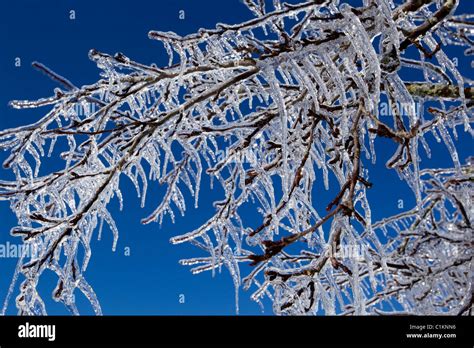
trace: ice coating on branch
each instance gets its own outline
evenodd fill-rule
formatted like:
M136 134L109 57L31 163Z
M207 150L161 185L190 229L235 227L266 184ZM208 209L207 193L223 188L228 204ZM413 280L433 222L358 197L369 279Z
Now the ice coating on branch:
M123 208L122 181L131 180L144 211L143 224L177 219L199 203L200 196L213 188L223 196L214 203L214 214L190 231L177 231L171 239L171 244L190 243L202 253L180 261L195 273L229 271L235 288L236 311L240 289L252 291L251 298L262 306L268 298L275 314L379 314L402 306L405 314L463 314L470 310L472 227L472 165L460 158L455 144L460 128L471 133L472 91L442 45L456 44L472 54L472 16L454 15L452 1L433 2L422 7L389 0L366 1L357 9L339 1L317 0L295 4L244 0L255 18L240 24L224 24L186 36L151 30L149 37L162 43L169 60L168 66L144 65L121 53L111 55L93 50L88 54L102 72L98 82L80 88L38 62L33 66L60 84L51 97L32 101L12 101L12 108L49 108L35 124L0 131L0 149L10 152L3 166L12 170L17 180L0 182L0 200L9 201L19 223L10 232L38 251L20 261L2 313L14 292L19 314L46 314L46 309L37 288L45 270L53 271L59 281L51 297L77 315L76 289L88 299L96 315L103 313L86 273L93 253L91 241L109 232L113 237L112 250L120 246L119 229L108 204L116 198ZM378 207L367 196L368 189L381 190L390 183L371 182L370 163L374 163L379 137L391 141L395 147L386 170L395 170L415 194L417 204L411 209L375 222ZM425 168L419 144L430 154L432 138L445 144L453 160L453 168ZM41 165L45 157L60 157L64 169L48 174ZM411 70L420 70L425 81L408 81L404 76ZM151 185L162 185L162 196L146 194ZM382 114L379 104L387 102L391 115ZM406 49L418 49L421 58L406 55ZM210 176L211 188L203 186L201 180L204 175ZM322 198L323 189L332 195L330 202ZM248 208L259 215L257 219L249 219ZM442 25L425 18L436 18Z

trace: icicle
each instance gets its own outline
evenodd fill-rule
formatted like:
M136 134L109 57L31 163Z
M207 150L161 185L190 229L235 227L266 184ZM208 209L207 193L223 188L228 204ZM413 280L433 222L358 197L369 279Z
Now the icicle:
M287 146L288 130L288 116L287 111L281 89L280 88L278 80L273 70L267 69L266 73L266 77L270 86L272 93L273 98L274 98L279 110L281 122L281 136L282 156L283 166L281 178L282 177L283 200L288 200L289 180L290 175L288 165L288 150Z
M78 287L83 293L91 304L96 315L102 315L102 310L100 304L96 295L94 291L91 286L87 283L85 279L81 276L79 280L77 285Z
M12 295L17 282L20 271L23 264L23 257L22 255L19 259L15 268L15 271L6 295L3 306L2 310L0 313L1 316L5 316L7 311L9 302Z

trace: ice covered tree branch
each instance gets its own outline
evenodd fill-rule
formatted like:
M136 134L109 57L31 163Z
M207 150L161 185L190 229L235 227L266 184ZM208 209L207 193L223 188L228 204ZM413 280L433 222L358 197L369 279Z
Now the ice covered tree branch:
M46 308L36 286L47 269L59 277L53 297L76 315L75 290L85 293L97 314L102 314L99 301L84 277L92 254L91 239L100 237L106 224L114 236L113 250L120 236L108 203L117 198L122 207L121 181L129 178L141 199L145 224L185 214L190 203L197 208L202 189L201 178L206 174L222 194L222 200L214 202L215 213L196 229L173 237L171 243L193 243L202 254L180 261L195 273L228 269L237 290L255 288L251 298L262 305L269 298L276 314L374 314L393 313L430 314L468 314L472 309L472 164L470 159L459 158L454 137L459 130L472 136L472 81L462 75L448 55L450 45L464 46L466 54L472 54L473 16L455 13L458 1L405 1L371 0L356 8L338 1L318 0L293 4L245 0L255 18L240 24L222 25L182 37L174 33L151 31L148 36L164 45L169 62L163 67L142 64L120 52L114 55L91 50L89 55L102 72L98 82L79 87L38 62L33 66L59 84L53 96L31 101L11 101L12 108L48 108L43 117L33 124L0 131L0 148L10 153L3 166L16 174L14 181L0 181L0 200L9 201L19 223L11 232L38 253L19 262L11 291L17 291L16 304L20 314L46 314ZM382 190L386 183L372 182L368 164L376 162L377 138L390 139L396 150L385 166L404 180L416 199L414 208L374 223L367 190ZM422 159L431 156L430 143L434 140L446 144L453 168L426 168ZM59 157L65 165L57 172L43 172L41 165L44 157ZM155 183L164 187L163 196L147 197L148 185ZM242 212L250 205L260 215L257 222ZM421 72L422 80L405 79L405 72ZM317 190L328 190L334 198L324 201ZM382 102L390 107L390 118L379 112ZM65 144L67 151L57 151L56 143ZM242 264L252 265L245 276Z

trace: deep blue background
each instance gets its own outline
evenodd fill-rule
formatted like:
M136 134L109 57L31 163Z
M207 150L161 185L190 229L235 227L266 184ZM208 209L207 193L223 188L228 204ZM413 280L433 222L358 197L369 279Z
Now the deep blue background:
M14 99L32 99L49 96L56 85L30 67L32 61L42 62L77 85L92 83L97 79L98 70L86 56L91 47L109 53L122 52L139 62L163 65L168 61L161 45L146 38L150 29L188 34L202 27L214 27L217 22L234 23L251 18L250 12L237 0L167 0L151 1L143 0L125 1L19 0L2 4L0 15L0 129L34 122L44 114L44 109L17 111L8 108L7 101ZM86 276L98 295L104 314L230 314L235 314L234 291L230 276L225 270L212 279L210 272L193 276L187 268L177 264L180 258L200 255L195 248L186 246L171 246L168 241L171 236L183 233L195 228L212 214L212 199L221 197L219 191L209 192L204 179L200 207L196 211L190 203L186 216L178 219L174 225L167 220L160 229L157 224L142 226L139 222L158 203L160 191L155 188L150 192L146 208L142 210L130 181L124 180L125 209L123 213L117 213L117 203L112 204L120 234L117 252L111 253L112 238L108 228L104 230L102 241L93 243L93 254ZM397 203L402 198L407 209L413 205L413 195L395 173L385 169L384 164L394 151L392 144L383 140L376 140L379 146L377 165L368 165L375 186L369 193L372 200L374 220L398 212ZM8 232L17 222L6 202L0 202L0 243L19 243ZM55 278L46 276L40 286L49 314L66 314L65 308L49 299L56 282ZM16 263L16 259L0 259L0 301L3 302ZM444 145L434 144L432 137L429 141L435 156L430 160L424 158L422 166L452 166ZM250 293L240 292L241 314L261 314L259 307L249 299ZM461 161L472 152L472 140L459 129L460 139L457 143ZM462 50L454 49L447 52L459 59L460 71L472 78L471 60L461 55ZM322 205L326 205L332 195L317 188ZM468 9L469 0L462 0L458 13L473 12ZM86 314L93 313L79 296L79 309ZM76 20L69 20L69 10L76 10ZM22 67L14 67L15 57L21 57ZM0 170L0 178L12 178L5 170ZM15 314L14 302L11 302L7 314ZM124 256L124 247L131 248L131 257ZM185 10L185 20L179 20L179 10ZM185 304L179 304L179 294L185 294ZM271 314L271 306L266 302L265 314ZM242 272L246 274L251 267L242 264ZM249 219L254 221L254 214L249 211Z

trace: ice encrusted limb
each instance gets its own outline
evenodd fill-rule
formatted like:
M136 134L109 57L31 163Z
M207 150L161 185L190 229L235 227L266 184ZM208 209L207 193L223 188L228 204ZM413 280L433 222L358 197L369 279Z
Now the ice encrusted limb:
M0 201L8 201L19 222L10 234L38 251L19 262L3 308L4 315L10 298L17 291L16 305L20 314L47 314L38 286L46 270L54 272L58 282L52 296L73 314L79 314L74 295L82 291L98 316L102 311L96 294L86 278L93 252L92 241L106 233L113 234L113 251L120 246L119 230L109 205L115 198L123 208L122 179L130 180L146 212L142 223L173 221L199 205L201 196L210 190L221 195L204 222L189 231L173 231L172 244L190 243L201 253L180 261L195 274L228 270L234 283L237 312L240 289L253 291L252 299L262 306L268 298L276 315L337 314L386 314L386 309L403 307L400 313L421 314L472 313L468 292L473 290L469 275L472 259L472 159L460 158L457 143L461 130L472 135L472 80L465 78L450 59L450 45L458 45L471 54L474 34L471 15L455 14L454 0L397 2L389 0L365 1L355 8L335 0L316 0L292 4L279 1L245 0L255 19L231 25L218 24L216 28L182 36L170 32L150 31L149 37L162 43L169 62L167 66L145 65L122 53L112 55L91 49L89 56L101 71L101 79L81 88L38 62L33 66L61 85L51 96L34 101L12 101L14 109L49 108L36 123L0 131L0 149L9 153L3 167L12 171L15 179L0 182ZM380 206L368 192L374 190L385 191L390 182L372 182L371 164L384 155L379 149L380 137L393 143L395 151L385 170L395 170L415 194L417 204L411 209L373 222ZM432 140L444 143L453 161L452 168L427 168L418 143L434 158L439 155ZM51 173L41 165L46 155L62 162L63 168ZM152 185L163 185L162 195L146 195ZM420 81L407 80L412 68L422 72ZM387 102L388 116L378 108ZM203 176L208 175L211 187L204 186ZM407 50L418 50L419 56L407 54ZM333 195L328 202L322 189Z

